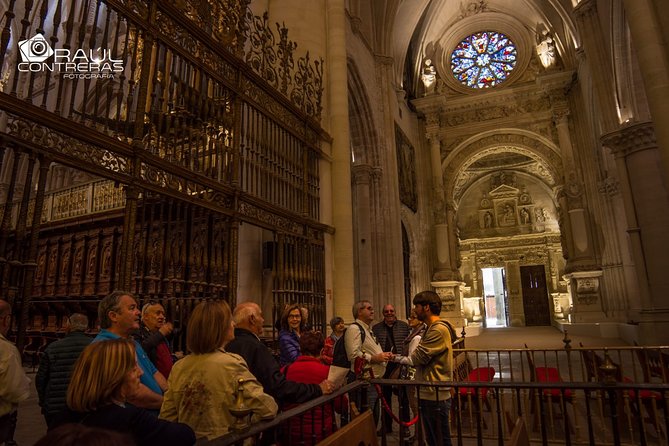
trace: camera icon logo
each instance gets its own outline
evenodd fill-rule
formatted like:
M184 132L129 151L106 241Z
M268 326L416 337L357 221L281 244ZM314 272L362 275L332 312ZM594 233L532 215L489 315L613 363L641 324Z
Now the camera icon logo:
M55 53L43 35L38 33L33 37L29 39L21 41L18 44L23 62L38 63L43 62Z

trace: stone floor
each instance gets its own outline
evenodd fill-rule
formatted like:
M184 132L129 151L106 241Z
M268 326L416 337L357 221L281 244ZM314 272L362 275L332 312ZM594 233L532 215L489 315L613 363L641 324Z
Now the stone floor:
M563 348L563 333L552 327L523 327L521 328L505 328L483 329L480 335L467 338L466 348L479 349L492 348L496 349L511 348L522 348L525 342L532 349L555 348ZM19 446L25 446L32 445L46 433L46 425L40 413L35 390L30 398L19 406L18 424L15 438ZM571 336L573 347L581 342L590 347L622 346L626 344L619 339L584 336ZM397 432L387 438L388 444L397 444ZM35 374L31 368L26 368L28 375L34 383Z

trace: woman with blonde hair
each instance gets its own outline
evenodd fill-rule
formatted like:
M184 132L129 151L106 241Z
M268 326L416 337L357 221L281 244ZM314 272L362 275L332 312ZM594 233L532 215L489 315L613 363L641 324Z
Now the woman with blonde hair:
M75 364L67 393L67 403L68 409L57 423L58 425L70 422L81 423L87 426L107 429L131 435L138 446L155 444L166 445L191 445L195 443L195 436L191 428L185 424L173 423L158 419L146 410L125 404L129 398L139 390L142 371L137 363L134 343L125 339L115 339L93 343L85 348Z
M159 418L186 423L193 428L197 437L215 438L225 434L236 420L229 410L234 408L240 379L245 406L253 411L251 422L272 418L277 414L278 407L273 398L264 392L263 387L249 370L245 361L241 356L224 351L225 345L234 338L234 328L230 308L225 301L206 300L196 306L189 320L187 336L187 346L191 354L175 363L168 381L168 390L165 394Z

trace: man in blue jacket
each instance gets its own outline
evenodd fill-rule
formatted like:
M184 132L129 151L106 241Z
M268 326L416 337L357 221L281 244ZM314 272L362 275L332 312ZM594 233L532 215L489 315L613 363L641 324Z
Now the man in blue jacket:
M98 309L99 324L101 329L93 342L119 338L132 339L131 335L139 329L140 311L136 301L132 294L124 291L114 291L103 299L99 304ZM163 393L167 388L167 380L155 367L140 344L135 340L137 362L143 372L140 378L140 388L136 393L128 398L129 402L138 407L155 410L155 415L162 405Z

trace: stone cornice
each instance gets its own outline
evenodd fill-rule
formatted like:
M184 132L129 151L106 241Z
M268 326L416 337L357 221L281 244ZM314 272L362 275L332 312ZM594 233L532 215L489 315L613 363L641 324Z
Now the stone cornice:
M485 94L469 95L461 95L457 97L449 97L445 95L437 94L415 99L411 102L419 112L427 113L435 109L441 109L443 113L448 113L459 112L466 110L484 108L494 106L506 105L510 102L515 102L522 100L541 97L545 95L543 89L534 84L523 84L523 85L504 88L500 87L498 91L486 91Z
M653 123L649 121L628 125L610 133L601 136L601 143L610 149L615 157L625 157L635 152L651 149L656 149L657 145Z

